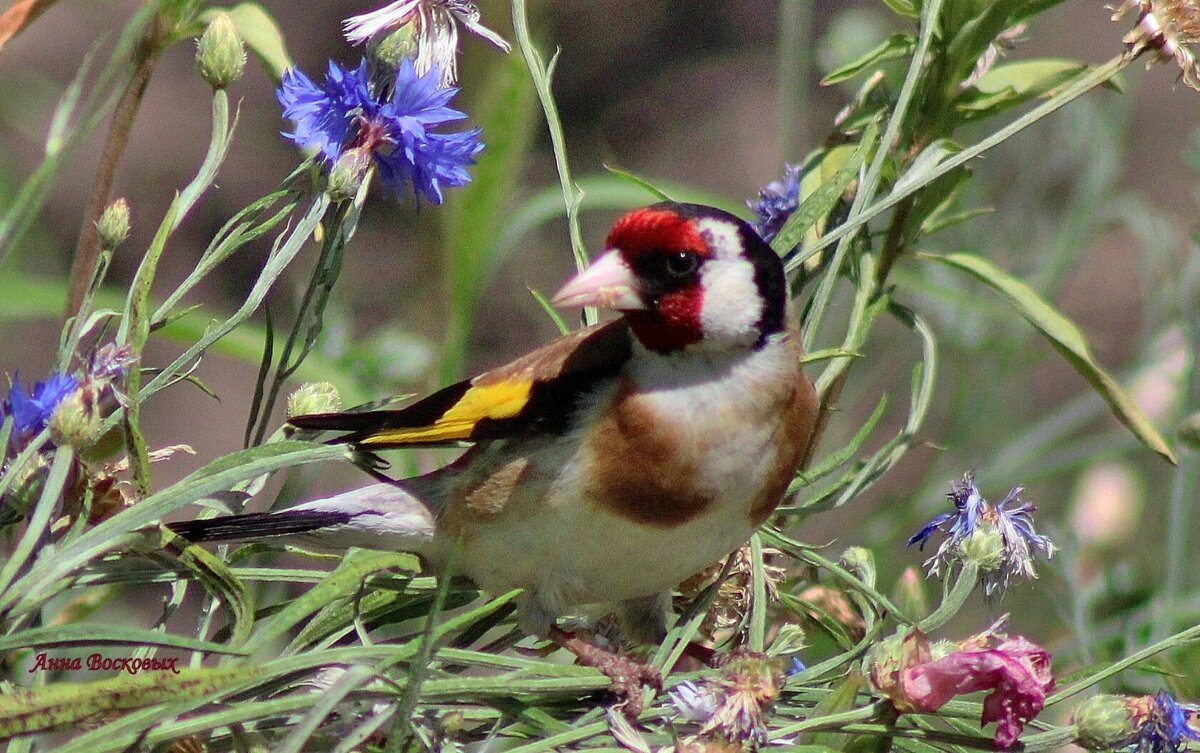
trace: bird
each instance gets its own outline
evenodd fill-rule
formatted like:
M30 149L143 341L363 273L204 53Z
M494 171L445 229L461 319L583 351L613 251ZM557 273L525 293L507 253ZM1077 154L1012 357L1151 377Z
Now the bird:
M275 512L220 517L174 525L176 532L195 542L286 535L322 548L363 547L414 552L436 568L453 558L453 569L491 594L523 589L517 600L518 626L531 635L551 638L618 681L632 672L586 640L557 626L558 619L586 605L614 605L625 636L638 643L656 643L666 635L672 588L742 546L779 505L808 452L819 407L815 389L803 370L800 339L781 259L749 224L723 209L666 201L627 212L610 228L603 251L552 297L556 307L595 307L616 312L613 320L575 330L513 361L397 409L299 415L288 419L293 431L338 433L330 442L347 444L364 453L400 448L470 443L465 453L440 469L408 479L373 484Z

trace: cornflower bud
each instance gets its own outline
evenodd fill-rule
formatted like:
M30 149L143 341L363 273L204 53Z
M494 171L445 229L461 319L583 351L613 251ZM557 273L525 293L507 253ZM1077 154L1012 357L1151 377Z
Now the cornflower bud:
M98 396L94 385L88 382L83 384L56 407L48 422L52 441L58 446L71 446L77 449L84 449L94 444L97 439L101 423L101 417L97 406Z
M97 231L102 249L111 251L116 248L127 239L130 231L130 210L127 200L123 197L115 200L105 208L96 224Z
M360 188L369 168L372 164L370 151L362 148L354 148L346 151L339 157L330 171L327 186L327 192L333 200L338 201L353 199Z
M1074 723L1076 727L1076 743L1082 747L1091 750L1110 750L1125 746L1136 733L1136 725L1133 712L1126 697L1116 695L1102 694L1093 697L1081 704L1074 712Z
M196 63L201 76L213 89L222 89L243 75L246 59L244 45L228 13L220 12L215 14L197 43Z
M963 561L975 564L982 573L989 573L998 570L1005 561L1005 543L999 530L993 525L986 523L982 523L959 544L959 556Z
M287 402L287 418L291 418L300 415L319 413L335 412L341 409L342 403L338 390L329 382L304 383L289 395Z
M377 37L371 48L371 56L384 66L390 69L397 69L404 58L414 58L417 53L418 42L416 29L411 25L404 25L385 36Z

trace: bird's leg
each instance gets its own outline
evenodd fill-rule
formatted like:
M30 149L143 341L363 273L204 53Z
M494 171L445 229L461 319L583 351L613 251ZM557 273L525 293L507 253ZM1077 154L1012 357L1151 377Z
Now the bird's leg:
M549 639L576 655L579 663L596 669L612 681L611 692L622 702L625 715L632 718L638 716L642 710L641 690L646 686L662 691L662 674L657 668L623 655L599 647L573 633L568 632L556 626L550 626Z

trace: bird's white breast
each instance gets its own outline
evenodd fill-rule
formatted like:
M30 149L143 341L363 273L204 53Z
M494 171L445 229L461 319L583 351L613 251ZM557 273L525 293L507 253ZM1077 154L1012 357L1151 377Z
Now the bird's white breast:
M575 431L537 446L490 448L500 466L504 455L522 454L527 483L514 486L513 498L494 516L473 519L464 534L459 568L486 589L498 593L518 586L532 593L551 617L574 605L630 599L668 590L747 541L755 526L750 510L790 449L780 446L780 426L800 375L797 347L778 334L759 349L734 358L727 354L685 358L637 353L623 379L598 392ZM673 505L672 492L677 484L710 501L692 514L660 524L651 517L661 512L670 518L672 510L621 509L596 480L597 474L624 470L632 479L644 478L650 486L662 480L646 474L679 474L686 467L689 478L674 478L660 504ZM598 428L612 422L613 403L632 387L638 410L653 422L648 425L672 439L669 452L653 442L646 458L627 453L637 442L614 448ZM626 453L614 460L607 452Z

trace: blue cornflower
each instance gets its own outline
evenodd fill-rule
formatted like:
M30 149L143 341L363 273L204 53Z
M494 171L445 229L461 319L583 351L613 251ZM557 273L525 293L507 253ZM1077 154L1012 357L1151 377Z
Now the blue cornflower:
M785 165L785 173L782 181L773 181L758 191L758 200L746 202L756 217L754 227L762 238L769 242L775 237L799 204L800 181L802 170L800 165Z
M1054 555L1055 547L1049 538L1036 532L1032 518L1035 506L1020 499L1022 487L1014 487L999 504L993 506L984 499L975 486L973 473L966 473L961 483L952 484L948 498L954 503L955 511L937 515L908 540L908 545L919 544L921 549L935 531L942 530L947 535L935 554L925 562L929 575L937 576L943 563L949 564L968 559L979 565L985 595L988 599L1005 589L1014 573L1028 579L1036 578L1031 551L1038 551L1048 558Z
M45 380L36 382L28 393L20 386L19 374L15 374L8 396L4 404L4 414L13 416L12 438L18 443L26 441L45 427L56 407L79 388L79 380L75 377L67 374L53 373Z
M1144 714L1134 714L1141 721L1132 747L1139 753L1176 753L1187 749L1187 741L1200 741L1200 733L1190 725L1190 716L1196 712L1196 707L1180 704L1171 693L1165 690L1160 690L1147 705L1149 707Z
M471 180L466 168L483 147L479 128L453 133L438 133L433 130L444 123L465 119L465 113L447 106L458 88L438 86L439 74L436 68L419 77L411 60L405 59L399 67L386 99L377 81L373 81L364 59L354 71L330 61L324 84L318 85L297 69L286 72L277 94L284 116L296 122L294 131L284 135L299 145L317 148L324 162L332 168L343 156L369 155L377 166L383 183L399 196L408 182L416 193L439 205L443 200L442 188L462 186Z

